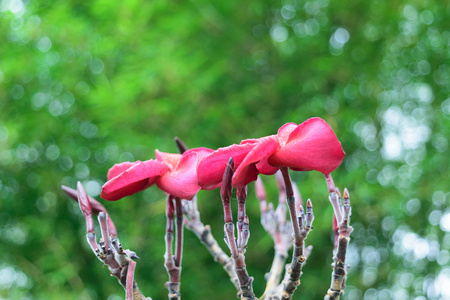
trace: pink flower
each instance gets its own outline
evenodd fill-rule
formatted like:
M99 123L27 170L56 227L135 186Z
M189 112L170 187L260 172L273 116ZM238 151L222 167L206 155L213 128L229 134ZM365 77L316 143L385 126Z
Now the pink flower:
M242 141L240 145L234 145L216 150L201 160L198 166L198 175L199 185L206 189L212 189L219 186L228 160L232 156L235 164L235 171L232 181L233 187L242 188L250 182L256 180L258 173L269 175L273 174L281 167L288 167L297 171L306 171L315 170L327 174L335 170L341 163L345 155L341 145L331 127L323 120L319 118L310 118L299 125L292 123L287 123L280 128L277 134L257 139Z
M195 148L189 150L182 154L174 154L161 152L156 149L156 160L152 159L146 161L126 162L114 165L108 172L107 177L108 180L102 188L101 197L106 200L118 200L126 196L134 194L143 190L156 183L159 188L167 193L179 198L191 200L201 188L198 184L197 171L197 163L204 157L212 152L212 149L204 148Z

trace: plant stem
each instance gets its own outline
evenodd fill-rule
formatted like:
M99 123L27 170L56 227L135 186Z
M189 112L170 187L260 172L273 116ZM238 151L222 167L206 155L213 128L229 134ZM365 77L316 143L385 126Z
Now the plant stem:
M270 271L265 276L267 284L264 293L259 299L272 298L277 293L283 270L284 270L287 253L292 244L292 224L286 222L286 208L285 204L286 200L286 190L282 175L279 171L277 174L277 181L279 189L279 203L275 212L272 203L267 204L266 199L266 194L262 180L259 176L255 185L257 197L260 202L261 218L261 222L264 228L271 236L274 242L275 253Z
M151 300L151 297L145 297L139 289L134 279L134 266L135 262L130 259L138 259L137 255L132 251L123 249L118 240L115 227L105 208L93 198L88 196L82 184L78 181L77 190L62 186L63 191L67 193L71 198L78 201L81 210L86 220L87 230L87 239L90 246L96 256L101 260L103 264L107 265L111 275L117 278L119 282L125 290L127 299L138 300ZM98 219L102 235L98 245L97 244L92 216L92 212L98 215ZM132 287L132 293L130 293L130 287Z
M304 216L302 207L300 205L300 214L297 219L296 206L296 202L293 193L293 189L287 167L282 167L281 170L285 184L286 190L287 203L289 210L294 234L293 255L291 264L287 271L289 277L283 281L283 289L281 297L284 300L291 299L293 294L300 283L299 279L302 274L302 269L303 265L306 260L304 241L312 228L312 222L314 218L312 208L312 204L310 200L307 201L307 206L306 217Z
M245 261L244 250L246 245L236 245L236 237L235 237L233 220L231 212L230 200L231 196L232 188L231 182L234 171L234 163L232 158L230 158L223 176L221 191L222 202L224 209L224 217L225 223L224 227L225 235L225 239L230 250L232 258L234 262L234 268L240 284L241 292L241 299L251 300L255 299L252 286L253 278L249 276L246 268ZM241 192L237 197L245 197ZM240 211L242 215L242 207ZM242 201L245 203L245 200L239 200ZM248 217L246 221L248 222ZM244 212L245 214L245 207Z
M182 208L181 199L175 196L176 221L176 243L175 260L175 264L177 267L181 267L182 254L183 248L183 212Z
M181 295L180 294L180 267L176 265L174 257L172 253L173 235L174 202L174 198L172 195L168 195L166 207L166 216L167 218L165 240L166 248L165 256L165 267L169 275L169 281L165 285L169 292L168 297L171 300L179 300Z
M333 258L333 269L331 283L330 288L324 298L325 300L329 300L333 299L338 300L343 293L347 272L348 267L345 263L347 247L350 240L350 235L353 229L349 224L350 223L351 209L349 195L348 191L345 187L343 195L342 217L342 221L338 223L338 231L339 235L337 245L337 249L336 253Z
M263 296L260 298L262 299L266 297L271 298L275 294L281 279L281 275L285 266L285 262L287 258L287 252L283 251L275 250L273 262L270 271L265 276L267 282L265 290Z

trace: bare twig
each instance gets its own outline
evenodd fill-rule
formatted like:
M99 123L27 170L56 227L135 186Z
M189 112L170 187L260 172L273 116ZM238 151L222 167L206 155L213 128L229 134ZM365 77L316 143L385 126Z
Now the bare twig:
M288 255L287 252L282 252L278 250L275 250L274 258L272 264L271 268L269 272L265 274L266 282L267 280L266 288L263 295L259 299L266 299L264 298L272 299L276 295L281 278L281 275L285 266L285 263Z
M230 158L227 165L223 178L221 190L221 194L224 210L224 215L225 223L224 227L225 233L225 240L231 252L234 263L235 271L239 280L241 291L241 299L251 300L256 298L255 297L252 286L253 278L249 276L246 268L244 252L246 245L243 244L237 245L234 230L234 226L231 211L230 201L232 189L231 182L234 171L234 163L232 158ZM240 190L238 197L244 197L244 193ZM248 227L248 219L243 221ZM241 214L243 213L241 207ZM240 200L244 202L246 200Z
M335 186L334 182L332 178L331 174L324 174L326 181L329 193L329 199L331 203L338 223L340 223L342 218L341 213L342 207L341 207L339 191Z
M197 199L195 196L192 201L183 200L183 209L185 216L185 222L186 228L193 232L200 240L205 246L211 254L215 260L222 266L229 276L231 281L237 289L238 295L240 292L240 287L238 279L235 271L234 270L234 265L233 261L221 248L211 233L211 229L209 225L205 225L201 222L199 212L197 208Z
M292 244L292 228L291 223L286 223L285 190L285 186L281 174L278 173L277 180L280 194L278 207L275 213L272 203L267 204L266 199L266 194L262 180L259 176L255 184L256 195L260 203L261 217L261 222L264 228L271 236L274 241L275 252L273 262L270 271L265 276L267 284L264 293L259 299L271 298L276 292L281 279L287 256L287 252Z
M168 297L171 300L176 300L180 299L180 267L177 263L174 256L172 251L173 243L173 222L175 210L174 205L174 198L172 195L168 195L167 199L166 208L166 218L167 218L165 239L166 251L164 256L165 260L165 267L168 273L169 277L169 281L165 285L169 292Z
M312 207L312 203L309 199L307 202L306 215L305 217L302 206L300 206L298 218L295 208L296 208L296 202L294 197L294 193L287 167L280 168L285 183L287 202L290 214L294 236L294 246L292 262L288 270L289 276L287 279L283 280L283 289L281 299L291 299L293 294L300 283L299 279L302 274L302 269L303 265L306 260L304 241L307 237L308 233L312 230L312 222L314 218Z
M177 197L175 197L176 222L176 245L175 258L175 262L176 266L181 268L182 255L183 249L183 211L182 206L181 199Z
M136 263L134 261L130 261L128 268L127 274L126 287L126 300L133 300L133 289L134 275L135 267Z
M91 209L93 214L97 215L101 212L103 212L107 213L107 211L104 206L92 197L88 196L89 201L91 206ZM64 192L74 200L78 203L78 197L77 190L71 188L63 185L61 187ZM109 234L112 236L116 237L117 233L116 228L111 218L108 218L108 222Z
M186 228L193 232L207 248L215 260L220 263L229 276L231 281L237 289L238 295L240 295L240 285L234 268L233 261L221 248L213 236L209 225L205 225L201 222L197 204L197 198L196 196L190 201L186 200L182 200L183 212L185 216L184 221ZM174 139L178 149L180 154L182 154L189 149L180 138L176 137Z
M245 253L246 246L248 242L249 236L249 230L248 226L249 224L248 217L245 211L245 204L247 196L247 187L237 190L238 210L238 214L237 231L238 235L237 240L237 247L240 252Z
M338 231L339 235L337 245L337 249L336 253L333 258L333 267L332 278L330 288L325 296L325 300L334 299L338 300L343 293L344 287L348 268L345 263L347 247L350 239L350 235L353 229L349 224L350 223L351 209L349 195L348 191L345 187L343 195L343 205L340 205L342 218L340 222L337 223L338 227ZM339 196L339 202L341 200Z
M288 281L289 281L290 276L291 264L286 264L285 267L286 270L285 273L282 284L278 285L276 288L275 292L270 295L269 294L266 298L270 300L279 300L281 299L283 295L284 285L283 283ZM307 247L306 247L304 251L305 263L308 258L312 250L312 245L311 245Z
M151 297L145 297L140 290L134 280L134 262L130 259L138 259L137 255L132 251L123 249L117 237L116 229L105 208L93 198L88 196L82 184L78 182L76 191L62 185L62 189L73 199L78 201L81 210L86 220L87 238L89 244L94 253L103 264L107 265L111 275L117 278L119 282L126 291L126 295L127 299L138 300L151 300ZM97 245L94 226L92 218L92 213L98 214L98 219L100 226L102 237ZM129 271L130 265L133 265L131 270ZM132 293L132 298L129 297Z

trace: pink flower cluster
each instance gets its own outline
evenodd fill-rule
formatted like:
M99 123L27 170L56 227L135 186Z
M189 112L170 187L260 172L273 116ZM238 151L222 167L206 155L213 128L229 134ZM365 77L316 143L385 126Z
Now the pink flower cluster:
M154 184L167 193L179 198L191 200L201 189L214 189L220 186L223 174L230 156L234 161L235 170L232 180L232 185L236 188L240 188L257 179L258 174L272 175L276 173L280 167L288 167L296 171L307 171L314 170L327 174L335 170L341 163L345 155L340 142L331 128L324 120L317 118L311 118L300 124L288 123L282 126L275 135L254 139L245 140L240 143L215 150L204 148L197 148L191 149L181 154L164 153L156 150L156 159L151 159L146 161L126 162L114 165L108 172L107 181L102 189L101 198L108 200L117 200L141 191Z

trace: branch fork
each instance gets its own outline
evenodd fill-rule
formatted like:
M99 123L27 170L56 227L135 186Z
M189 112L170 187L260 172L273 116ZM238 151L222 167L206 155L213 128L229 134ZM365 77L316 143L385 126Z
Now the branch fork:
M200 214L198 210L197 203L197 197L194 197L192 201L182 200L183 205L184 221L186 228L194 233L205 246L211 254L215 260L220 264L229 276L231 281L237 290L239 295L240 291L240 285L236 273L234 269L234 263L232 259L223 251L211 233L211 229L209 225L205 225L201 222L200 218Z
M266 282L266 287L264 293L260 298L261 299L267 298L270 299L275 296L281 279L285 264L288 255L288 251L292 245L293 239L292 234L293 232L291 223L286 221L286 192L285 185L280 172L276 174L279 192L279 200L276 210L274 210L274 206L271 202L267 205L267 196L262 179L259 176L255 184L255 191L260 204L261 218L261 223L266 232L271 236L274 242L275 253L270 271L265 276Z
M232 258L234 262L234 268L239 281L241 291L240 298L248 300L256 299L253 290L253 278L249 276L246 268L244 255L250 233L249 230L249 224L247 215L245 213L245 202L247 195L246 187L237 190L238 206L238 219L237 226L238 236L236 239L230 202L232 191L232 186L231 182L234 171L234 163L232 158L230 158L224 173L220 193L221 191L222 202L224 209L224 218L225 222L224 227L225 237L225 241L230 250Z
M103 264L107 265L111 276L116 277L126 292L126 300L151 300L151 297L145 297L139 289L134 278L135 262L132 260L140 258L132 250L124 250L121 245L117 236L117 232L114 224L104 207L97 201L93 198L88 196L82 184L78 181L77 186L77 190L64 186L60 186L71 198L78 202L80 209L85 217L87 234L86 235L87 241L95 255ZM92 213L98 214L98 219L101 231L101 237L97 244L94 225L92 217Z
M300 285L300 278L302 274L302 268L311 250L311 247L305 248L304 242L312 228L312 223L314 219L312 204L311 200L308 199L306 207L306 215L301 202L300 195L297 188L293 186L286 166L280 169L284 185L284 189L280 189L280 193L284 192L287 200L286 202L289 210L293 235L293 247L294 245L292 260L291 264L287 266L285 277L282 283L277 288L273 294L269 296L269 299L291 299L298 285ZM279 187L282 186L280 178L279 181Z

